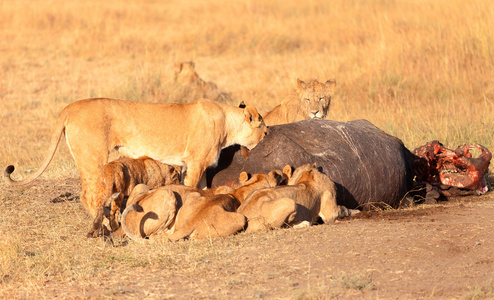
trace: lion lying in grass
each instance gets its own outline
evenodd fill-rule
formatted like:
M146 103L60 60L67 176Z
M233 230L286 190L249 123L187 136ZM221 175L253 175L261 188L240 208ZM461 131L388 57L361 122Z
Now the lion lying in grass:
M208 99L225 103L232 103L232 98L230 93L220 91L216 84L212 82L206 82L199 76L195 70L195 65L193 61L188 62L180 62L175 64L175 81L180 84L192 90L192 92L197 92L200 96Z
M307 83L297 78L297 85L296 90L297 96L284 101L265 114L264 119L266 125L269 126L284 124L309 119L321 119L325 118L330 106L332 96L337 82L333 79L327 80L324 84L316 80L312 80Z
M334 222L336 218L349 216L357 212L343 207L339 207L336 202L336 191L334 183L325 175L319 171L315 165L308 164L298 167L292 174L290 165L284 168L283 173L290 177L286 186L279 186L271 188L261 189L255 191L248 196L237 211L247 217L248 223L246 231L250 232L286 226L299 227L304 227L309 226L315 223L319 217L327 224Z
M105 165L101 172L98 184L98 189L95 194L100 207L96 214L91 228L87 235L89 237L95 237L102 225L104 209L111 207L111 210L108 216L109 218L111 231L117 230L119 226L117 219L121 209L124 197L129 196L134 187L139 184L145 184L151 189L157 188L164 185L179 184L181 167L164 164L145 156L135 159L124 157L120 158ZM118 196L111 202L111 196L119 191Z

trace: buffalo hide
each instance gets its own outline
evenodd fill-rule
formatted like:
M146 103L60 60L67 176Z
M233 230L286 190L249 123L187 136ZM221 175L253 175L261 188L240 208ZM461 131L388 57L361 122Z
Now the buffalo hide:
M337 201L339 205L343 205L349 208L366 208L374 204L378 205L385 204L397 208L408 192L413 186L413 172L410 162L412 155L404 146L400 139L387 134L366 120L358 120L347 122L340 122L325 120L307 120L298 122L270 127L270 133L250 153L245 161L237 152L230 150L226 169L221 160L216 172L209 172L210 177L214 175L211 182L212 187L226 184L233 186L241 170L250 173L267 173L274 169L282 170L285 165L289 165L294 168L307 163L315 163L322 168L322 172L329 176L336 184L338 191Z

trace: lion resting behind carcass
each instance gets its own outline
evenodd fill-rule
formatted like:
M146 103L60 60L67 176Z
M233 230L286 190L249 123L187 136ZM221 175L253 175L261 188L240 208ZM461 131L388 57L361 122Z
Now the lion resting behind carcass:
M98 189L96 192L96 199L97 203L100 207L96 214L91 228L87 236L90 237L95 237L102 225L105 209L111 208L109 215L109 222L111 231L116 231L119 226L117 218L121 210L124 197L129 196L136 185L141 184L146 184L150 189L154 189L164 185L176 184L180 184L180 167L167 165L146 156L135 159L124 157L120 158L105 165L100 175ZM118 196L111 202L111 196L118 192Z
M283 101L278 105L264 115L264 120L267 126L279 125L309 119L324 119L329 109L336 82L334 79L327 80L324 84L316 80L311 80L307 83L297 78L296 94L298 95Z
M315 223L319 217L327 224L334 222L336 218L349 216L359 211L345 209L347 208L336 205L336 191L334 183L325 175L319 171L315 165L309 164L298 167L292 174L290 165L284 168L283 173L289 176L288 185L256 190L247 197L237 211L247 217L248 223L246 231L250 232L286 226L299 227L304 227L309 226Z

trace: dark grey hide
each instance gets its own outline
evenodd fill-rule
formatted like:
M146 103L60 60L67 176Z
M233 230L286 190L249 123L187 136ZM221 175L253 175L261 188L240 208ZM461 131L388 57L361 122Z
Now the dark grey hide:
M411 154L400 139L387 134L366 120L358 120L347 122L340 122L325 120L307 120L298 122L270 127L270 133L251 152L246 160L231 148L226 160L228 167L224 165L225 158L220 158L217 175L210 171L208 175L213 176L211 186L228 185L234 185L241 170L252 174L259 173L267 173L274 169L282 170L285 165L290 165L294 168L307 163L315 163L336 183L338 190L337 200L339 205L344 205L349 208L366 208L373 204L379 205L386 204L397 208L407 193L413 186L413 171L410 164Z

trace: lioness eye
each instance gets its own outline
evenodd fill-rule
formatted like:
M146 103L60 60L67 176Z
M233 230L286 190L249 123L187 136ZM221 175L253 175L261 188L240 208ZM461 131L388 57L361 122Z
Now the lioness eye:
M308 102L310 102L310 99L308 98L305 100Z
M324 99L325 98L320 98L319 101L323 101Z

